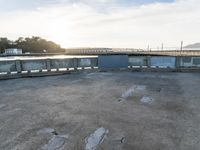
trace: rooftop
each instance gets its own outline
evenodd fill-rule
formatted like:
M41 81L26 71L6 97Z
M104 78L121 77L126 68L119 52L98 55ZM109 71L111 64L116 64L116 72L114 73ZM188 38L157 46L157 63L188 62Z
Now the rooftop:
M200 112L200 103L199 99L200 95L200 73L168 73L164 72L160 73L128 72L124 72L105 72L83 73L75 73L57 76L34 78L25 78L10 80L4 80L0 81L0 149L18 149L22 150L35 149L63 149L72 150L87 149L89 150L95 147L98 150L103 149L112 150L110 149L121 150L154 150L158 149L167 150L198 150L200 146L199 140L200 138L200 120L199 116Z

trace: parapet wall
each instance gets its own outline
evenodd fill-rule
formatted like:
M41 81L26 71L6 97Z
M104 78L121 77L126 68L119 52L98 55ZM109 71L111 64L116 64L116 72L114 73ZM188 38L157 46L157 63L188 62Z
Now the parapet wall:
M177 69L184 68L193 68L200 69L200 57L195 57L187 56L183 57L177 56L178 57L166 56L129 56L129 66L136 67L138 66L143 67L148 66L146 67L153 68L173 68Z
M11 60L5 61L7 60L0 61L0 79L13 78L23 77L34 76L50 75L55 74L61 74L66 73L70 71L74 71L86 69L93 69L98 68L98 58L68 58L66 59L37 59L17 60Z
M182 71L187 69L187 71L200 71L200 57L193 57L187 56L183 57L177 56L171 57L173 56L139 56L117 55L103 55L96 58L76 58L54 59L37 59L15 60L4 60L0 61L0 79L24 77L39 75L39 76L44 75L61 74L73 71L89 69L96 69L98 68L102 70L111 69L118 69L122 68L127 69L135 69L139 71L139 69L143 70L147 69L151 71L155 70L170 69L174 71Z

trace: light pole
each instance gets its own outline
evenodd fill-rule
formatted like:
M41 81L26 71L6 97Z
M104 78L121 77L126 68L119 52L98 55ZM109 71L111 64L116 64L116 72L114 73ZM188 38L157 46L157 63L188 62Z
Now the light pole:
M181 52L183 49L183 41L181 41Z
M180 54L181 55L182 55L183 45L183 41L181 41Z

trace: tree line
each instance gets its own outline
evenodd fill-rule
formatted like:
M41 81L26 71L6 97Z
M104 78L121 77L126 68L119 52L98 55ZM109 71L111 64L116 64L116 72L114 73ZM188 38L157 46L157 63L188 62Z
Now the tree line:
M65 51L64 49L60 47L61 46L51 41L48 41L40 37L36 37L32 36L34 37L25 37L27 38L20 37L16 40L14 41L7 39L9 38L3 38L5 37L0 38L0 53L4 53L4 50L10 48L15 48L22 49L23 51L23 53L29 52L32 53L45 53L43 52L50 53L61 53Z

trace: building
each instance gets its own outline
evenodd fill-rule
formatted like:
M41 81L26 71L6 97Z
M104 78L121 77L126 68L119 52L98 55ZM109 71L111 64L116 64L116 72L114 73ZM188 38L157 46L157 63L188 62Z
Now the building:
M5 49L5 54L11 55L22 54L22 49L12 48L8 49Z

